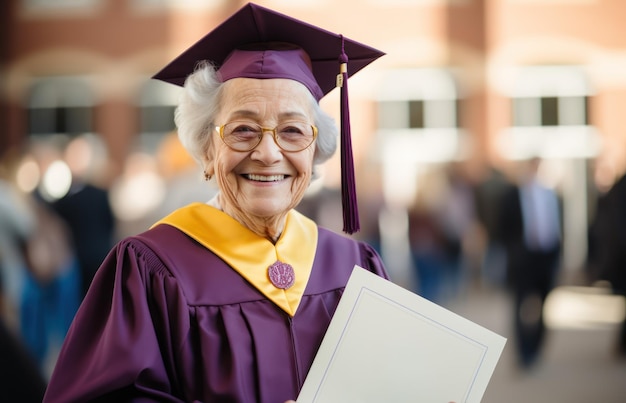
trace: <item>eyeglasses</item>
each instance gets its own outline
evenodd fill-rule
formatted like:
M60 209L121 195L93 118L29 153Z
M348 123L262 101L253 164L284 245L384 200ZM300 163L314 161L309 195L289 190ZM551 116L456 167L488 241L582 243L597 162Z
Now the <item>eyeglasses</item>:
M221 126L215 126L223 142L233 150L243 152L252 150L259 145L265 132L272 132L275 143L283 150L289 152L296 152L301 151L309 147L315 140L319 130L313 125L304 122L294 121L284 122L273 128L266 128L254 122L246 121L234 121Z

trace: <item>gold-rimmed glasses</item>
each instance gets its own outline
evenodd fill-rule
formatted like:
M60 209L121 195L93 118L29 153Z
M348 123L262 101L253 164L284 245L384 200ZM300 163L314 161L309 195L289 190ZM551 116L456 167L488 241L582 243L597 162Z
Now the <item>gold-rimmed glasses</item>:
M253 150L260 143L265 132L271 132L274 140L278 147L287 152L296 152L301 151L309 147L316 139L318 132L317 127L308 123L299 121L292 121L282 122L274 128L270 128L264 127L254 122L241 120L242 121L234 121L215 128L218 132L223 142L230 148L236 151L244 152Z

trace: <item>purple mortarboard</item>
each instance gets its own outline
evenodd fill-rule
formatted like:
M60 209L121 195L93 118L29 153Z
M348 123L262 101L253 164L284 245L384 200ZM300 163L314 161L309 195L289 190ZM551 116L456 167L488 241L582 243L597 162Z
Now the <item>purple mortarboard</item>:
M240 77L264 79L275 78L293 79L305 85L318 101L336 87L341 87L341 147L342 197L344 224L344 232L351 234L360 229L356 196L349 116L347 78L384 54L383 52L291 17L257 5L249 3L181 54L153 77L182 87L188 75L193 72L200 61L209 61L218 68L218 75L222 81Z

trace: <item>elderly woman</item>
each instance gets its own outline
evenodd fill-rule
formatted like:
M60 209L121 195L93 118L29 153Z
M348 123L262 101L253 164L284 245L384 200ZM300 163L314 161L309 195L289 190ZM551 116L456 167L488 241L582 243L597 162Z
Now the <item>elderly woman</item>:
M318 39L298 41L299 29L311 30L311 26L254 5L249 4L162 71L190 68L176 117L181 142L203 166L206 180L216 180L220 193L208 203L195 203L177 210L142 234L120 241L103 262L66 338L45 397L45 402L128 401L191 402L262 402L281 403L297 397L355 263L386 278L382 262L371 246L325 230L294 210L312 179L314 166L330 158L336 147L336 130L331 119L320 108L317 101L335 85L319 84L311 69L315 64L301 42L320 44ZM240 34L252 25L285 31L281 33ZM261 40L277 40L281 35L293 44L266 43L252 48L243 45ZM320 30L316 33L338 45L343 38ZM229 55L218 55L213 46L230 49ZM361 50L353 41L345 44ZM223 44L230 38L239 43ZM209 60L195 67L199 59ZM362 48L377 57L381 54ZM194 52L203 48L202 57Z

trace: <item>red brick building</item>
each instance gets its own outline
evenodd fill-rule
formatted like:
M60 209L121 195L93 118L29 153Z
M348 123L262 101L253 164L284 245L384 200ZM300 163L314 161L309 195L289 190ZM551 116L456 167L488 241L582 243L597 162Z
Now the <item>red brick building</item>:
M535 155L544 156L563 197L566 231L566 263L577 268L583 261L588 211L593 211L589 190L597 172L609 172L609 183L626 168L626 4L622 0L309 0L278 0L257 2L386 51L387 55L350 80L352 126L360 190L365 200L381 193L390 206L405 206L419 189L421 174L458 160L473 180L479 179L493 165L509 173L513 161ZM223 0L6 0L0 7L0 147L4 151L28 138L89 132L100 136L107 145L111 160L109 181L120 175L128 155L135 150L155 151L164 135L173 129L171 118L177 90L148 78L162 66L246 2ZM325 171L328 184L337 184L338 161L332 160ZM336 93L322 102L329 112L336 114Z

